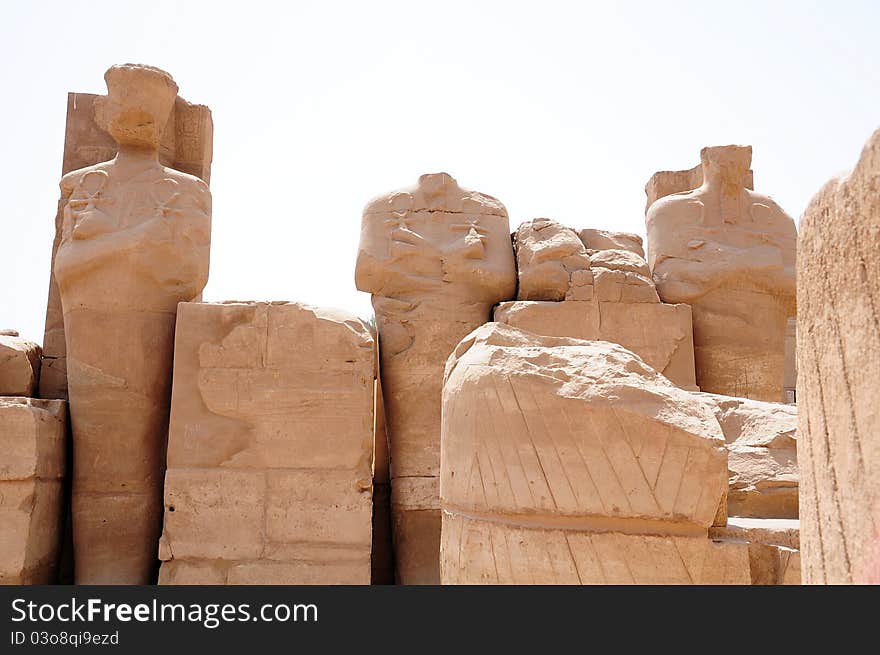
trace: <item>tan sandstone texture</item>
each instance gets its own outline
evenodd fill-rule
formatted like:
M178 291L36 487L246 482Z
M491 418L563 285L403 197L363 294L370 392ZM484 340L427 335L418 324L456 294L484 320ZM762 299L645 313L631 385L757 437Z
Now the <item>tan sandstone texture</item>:
M34 397L37 391L40 368L41 349L39 345L26 340L16 334L0 334L0 396L11 396Z
M685 304L665 304L660 302L646 262L641 254L641 239L636 235L589 230L575 231L549 219L536 219L522 224L516 231L514 242L519 279L519 300L501 303L494 311L494 320L541 335L608 341L622 345L642 357L644 361L683 388L695 390L694 354L690 307Z
M174 105L178 87L167 73L148 66L129 64L111 67L105 75L109 94L96 106L97 117L119 146L115 159L69 173L60 181L64 217L54 268L63 309L73 446L72 516L76 583L108 584L147 583L153 579L162 512L162 479L170 397L174 325L178 303L199 297L208 277L211 197L206 184L199 178L162 166L158 159L161 133Z
M447 173L421 175L417 186L373 199L364 210L356 272L357 289L372 293L380 342L381 373L389 444L393 526L397 581L406 584L438 584L440 527L439 494L441 394L444 364L460 340L476 327L490 320L493 304L513 298L516 290L516 274L506 208L495 198L462 188Z
M349 313L292 303L184 303L179 308L175 345L174 381L165 484L165 523L158 556L163 560L159 580L161 584L370 584L375 341L368 326Z
M160 136L159 160L164 166L196 176L209 183L212 158L213 124L209 108L203 105L191 104L178 95L171 113ZM68 93L65 135L62 165L62 175L112 159L119 149L116 141L105 129L95 110L103 102L100 95L80 93ZM66 351L62 305L53 271L50 280L43 347L42 371L40 377L40 397L67 399ZM62 236L64 200L59 201L55 222L56 234L52 249L52 265Z
M798 266L799 321L797 335L799 426L798 454L802 475L801 505L803 574L805 583L880 583L880 355L880 191L880 129L868 141L855 168L848 175L828 182L808 205L800 224Z
M441 572L445 584L511 583L526 584L650 583L747 584L751 581L748 542L709 539L708 531L722 510L727 490L727 455L723 435L710 404L677 387L619 344L539 336L495 322L478 328L462 341L447 363L443 399L441 494L443 513Z
M66 473L66 409L64 401L6 397L0 397L0 520L0 584L54 584L63 526L64 494L64 480Z
M714 404L716 417L722 429L727 444L729 473L728 512L729 516L783 519L798 519L797 410L794 406L707 394L699 394Z
M784 401L785 338L787 318L795 314L795 253L797 236L793 220L769 197L750 191L746 185L751 159L751 147L727 146L704 148L701 154L703 183L695 190L662 197L651 205L646 215L648 260L661 298L666 302L691 304L693 312L693 331L697 384L702 391L774 402Z

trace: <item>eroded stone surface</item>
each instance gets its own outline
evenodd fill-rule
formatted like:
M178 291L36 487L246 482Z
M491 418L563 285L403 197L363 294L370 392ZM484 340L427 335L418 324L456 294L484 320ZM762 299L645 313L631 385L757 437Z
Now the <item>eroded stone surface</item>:
M6 397L0 397L0 524L0 584L54 584L63 527L64 491L63 483L66 473L66 409L64 401Z
M177 95L173 109L161 134L158 152L160 163L169 168L196 176L209 183L212 158L213 124L210 109L204 105L192 104ZM68 92L65 137L62 164L62 175L112 159L118 151L118 145L96 116L96 107L101 106L101 95ZM40 397L67 399L67 374L66 349L62 306L53 270L50 277L40 379ZM52 249L52 266L62 237L63 211L65 204L63 198L59 203L55 221L56 234Z
M169 74L151 67L128 64L109 68L105 76L109 92L96 107L97 118L119 146L116 158L66 174L61 181L63 216L60 239L53 268L63 309L74 458L72 508L76 582L96 584L143 584L153 580L161 518L162 479L170 397L174 323L178 303L199 297L208 277L211 199L206 183L198 178L160 165L158 157L162 130L174 106L178 88Z
M715 413L727 441L730 484L728 499L728 512L730 516L785 519L798 519L797 410L795 406L706 394L700 394L712 401L716 408Z
M678 388L623 347L611 343L539 336L495 322L476 329L459 345L447 364L443 400L441 495L443 512L441 568L444 583L521 582L568 583L676 583L749 583L748 545L739 543L714 544L708 537L708 529L716 520L727 493L727 458L723 435L709 402Z
M719 541L747 543L748 547L751 585L801 585L801 561L799 547L799 521L790 519L763 519L730 517L726 526L713 526L709 532L711 538Z
M650 366L660 372L677 385L687 389L695 389L694 364L690 306L683 304L600 302L533 302L518 301L502 303L495 309L494 320L541 335L589 340L602 340L620 344L638 355Z
M799 423L798 454L801 470L801 506L803 575L805 583L880 583L880 404L877 397L880 386L880 254L880 199L877 182L880 172L880 130L869 139L852 173L827 183L810 202L801 221L798 249L798 290L799 308L797 340Z
M612 249L629 251L644 259L643 241L639 235L632 233L617 232L589 228L578 230L577 234L590 255L594 251L607 250Z
M22 338L15 334L0 334L0 396L13 396L32 397L36 395L39 377L41 349L39 345Z
M575 231L547 218L538 218L521 224L513 234L518 276L517 300L537 301L588 300L592 298L593 275L590 270L590 258L583 244Z
M357 288L372 294L380 340L381 372L389 446L397 581L408 584L439 583L438 559L440 531L439 492L441 389L445 360L463 337L490 318L493 304L513 298L516 288L516 272L506 209L496 198L461 188L448 173L422 175L417 186L375 198L364 210L356 274Z
M648 262L663 302L692 304L697 384L703 391L782 403L785 351L784 343L787 318L795 314L795 244L797 236L793 220L769 197L750 191L745 184L751 159L751 147L726 146L707 148L702 150L702 184L694 190L662 197L651 205L646 215Z
M180 304L175 345L174 382L165 485L165 520L159 555L162 560L160 584L370 584L375 341L368 327L357 318L343 312L290 303Z

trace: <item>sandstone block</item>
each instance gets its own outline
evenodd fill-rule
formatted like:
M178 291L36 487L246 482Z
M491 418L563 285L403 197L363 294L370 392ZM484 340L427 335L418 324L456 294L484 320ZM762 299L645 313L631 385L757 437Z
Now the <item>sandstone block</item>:
M797 407L776 403L768 403L708 394L700 394L713 402L716 408L715 413L727 441L730 484L728 496L728 512L729 516L786 519L798 519Z
M880 200L877 183L880 172L880 130L869 139L856 166L849 174L826 184L810 202L801 220L798 247L798 302L797 348L799 421L798 456L802 474L801 505L803 574L805 584L880 583L880 404L877 397L880 386Z
M0 396L11 396L32 397L36 395L40 370L41 346L21 338L17 335L6 335L0 334Z
M353 315L294 303L183 303L179 308L175 342L174 380L165 484L165 521L160 547L161 584L368 584L370 580L374 417L376 360L375 341L369 328Z
M624 582L741 583L749 581L748 550L744 544L713 544L707 530L715 521L727 492L727 458L722 432L709 404L676 386L621 346L605 342L539 336L494 322L471 332L448 360L444 387L441 474L442 521L441 570L444 583L515 582L557 583Z
M0 397L0 451L3 455L0 465L0 578L0 584L54 584L63 529L64 485L66 466L67 411L65 402L15 397Z

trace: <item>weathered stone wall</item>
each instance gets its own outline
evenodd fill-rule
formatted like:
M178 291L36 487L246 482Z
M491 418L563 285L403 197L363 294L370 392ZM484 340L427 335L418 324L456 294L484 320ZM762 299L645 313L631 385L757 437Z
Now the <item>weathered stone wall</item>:
M291 303L180 304L176 333L174 380L165 483L165 523L159 551L161 584L369 584L371 575L372 464L374 419L375 341L367 325L347 313Z

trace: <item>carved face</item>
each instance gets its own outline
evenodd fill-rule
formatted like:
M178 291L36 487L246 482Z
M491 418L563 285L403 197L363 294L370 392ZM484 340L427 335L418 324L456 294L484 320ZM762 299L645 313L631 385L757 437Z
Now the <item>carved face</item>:
M96 102L96 120L114 139L119 144L158 149L161 135L173 107L177 92L177 86L168 74L154 68L127 64L113 67L104 74L109 94Z
M704 148L701 154L701 159L705 178L710 177L733 181L740 184L749 170L751 163L752 150L750 146L720 146Z

